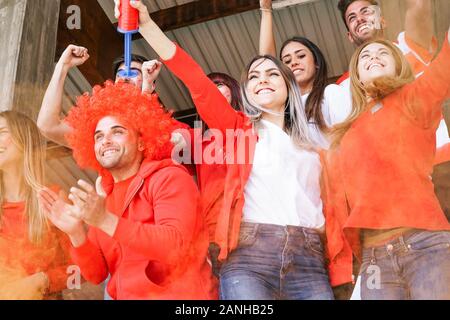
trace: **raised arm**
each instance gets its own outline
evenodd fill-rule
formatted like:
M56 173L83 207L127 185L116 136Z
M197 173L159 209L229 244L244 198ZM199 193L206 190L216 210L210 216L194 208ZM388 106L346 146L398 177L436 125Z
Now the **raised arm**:
M273 30L272 2L272 0L260 0L261 18L260 34L259 51L259 55L269 55L276 56L276 48Z
M71 131L71 127L61 119L60 114L61 114L65 80L69 71L72 67L79 66L89 59L89 55L86 48L70 45L69 45L63 53L55 68L54 72L44 97L38 117L37 124L41 132L46 138L64 146L69 146L64 136Z
M405 32L406 36L417 44L421 47L426 49L430 52L432 50L433 28L433 23L431 5L431 0L405 0L407 5L407 9L405 21Z
M140 1L131 1L130 4L133 7L139 10L139 31L143 37L161 58L161 59L166 60L171 59L175 55L176 49L175 45L164 33L156 24L151 18L149 14L146 6ZM120 0L114 0L115 4L115 17L119 19L120 13L119 9L120 5Z
M449 98L450 90L450 29L440 53L425 71L423 75L418 78L412 83L401 88L401 95L403 100L401 104L410 116L423 127L429 127L431 123L438 124L442 117L442 103Z

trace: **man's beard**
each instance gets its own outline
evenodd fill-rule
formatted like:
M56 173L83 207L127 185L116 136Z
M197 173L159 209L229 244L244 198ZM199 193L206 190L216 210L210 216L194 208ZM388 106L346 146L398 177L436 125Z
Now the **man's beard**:
M380 39L384 38L384 33L382 29L372 29L371 32L362 37L355 35L353 37L354 41L357 46L359 46L369 41L374 41L372 40Z
M104 169L114 169L119 166L120 162L122 158L120 155L119 157L112 159L97 159L97 160Z

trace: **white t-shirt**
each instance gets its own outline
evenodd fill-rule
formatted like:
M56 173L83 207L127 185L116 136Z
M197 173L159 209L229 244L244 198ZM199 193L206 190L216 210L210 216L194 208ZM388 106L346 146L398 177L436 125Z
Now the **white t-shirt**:
M247 222L270 224L285 226L298 226L322 230L325 223L325 219L322 210L320 183L321 165L318 153L300 149L294 145L289 135L276 125L268 121L261 120L258 126L259 141L256 145L252 171L244 190L245 200L243 211L243 220Z
M345 88L335 84L331 84L326 87L324 93L324 97L322 103L322 112L324 120L327 126L331 127L336 124L344 122L351 112L351 98ZM313 141L322 149L328 149L330 144L329 140L314 122L310 121L308 124ZM303 105L306 106L306 102L309 94L304 94L302 98Z

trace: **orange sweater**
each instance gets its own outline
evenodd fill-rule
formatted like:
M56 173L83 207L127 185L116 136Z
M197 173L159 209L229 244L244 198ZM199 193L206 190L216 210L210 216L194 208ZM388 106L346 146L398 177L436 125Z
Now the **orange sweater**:
M339 148L329 153L327 157L328 193L328 215L334 216L344 230L346 237L356 254L360 255L359 229L387 229L403 227L430 230L450 230L450 225L445 216L434 193L433 185L430 177L435 155L435 133L441 117L441 105L448 96L450 81L450 46L447 41L437 59L427 68L424 75L383 99L379 105L371 105L353 124L342 140Z
M65 235L54 227L48 232L41 245L34 245L28 238L28 225L24 215L25 205L22 201L21 203L3 203L3 214L1 218L0 241L0 266L17 271L17 275L23 278L43 271L48 276L49 282L49 293L55 293L61 291L67 287L67 268L69 264L68 252L69 248L69 240Z

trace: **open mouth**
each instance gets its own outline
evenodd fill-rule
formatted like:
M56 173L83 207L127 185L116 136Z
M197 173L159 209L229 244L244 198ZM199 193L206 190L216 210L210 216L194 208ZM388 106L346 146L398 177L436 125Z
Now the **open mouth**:
M113 155L119 152L119 150L117 149L107 149L103 151L101 155L103 156L101 157L105 157Z
M301 73L305 70L301 69L294 69L292 72L296 75Z
M367 23L365 23L358 26L357 31L358 33L362 33L372 29L372 28L371 24Z
M275 91L269 88L262 88L264 89L259 89L256 93L257 95L270 94L274 92Z
M371 70L375 68L384 68L384 65L380 63L373 63L369 65L367 69L367 70Z

